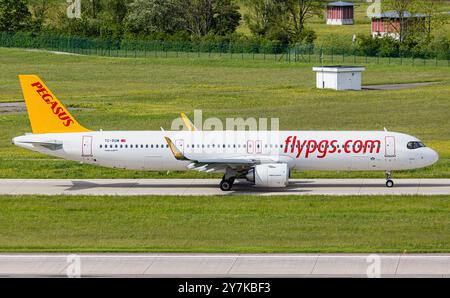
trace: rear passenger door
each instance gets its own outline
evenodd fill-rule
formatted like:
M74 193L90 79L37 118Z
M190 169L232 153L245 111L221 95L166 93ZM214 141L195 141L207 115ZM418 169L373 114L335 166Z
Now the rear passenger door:
M395 141L395 137L393 136L386 136L385 139L385 157L394 157L396 156Z
M93 136L83 136L82 139L82 157L91 157L93 156L92 151Z

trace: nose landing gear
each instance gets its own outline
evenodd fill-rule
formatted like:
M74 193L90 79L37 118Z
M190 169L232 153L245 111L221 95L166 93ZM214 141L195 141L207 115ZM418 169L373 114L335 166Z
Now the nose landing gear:
M386 171L386 187L391 188L394 186L394 181L390 178L392 178L391 172L390 171Z

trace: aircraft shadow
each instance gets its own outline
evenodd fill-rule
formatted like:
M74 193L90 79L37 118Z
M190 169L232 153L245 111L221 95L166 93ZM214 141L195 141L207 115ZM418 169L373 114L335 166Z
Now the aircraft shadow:
M70 191L97 188L145 188L185 188L190 187L213 188L217 188L219 185L202 183L194 184L176 184L178 183L170 184L160 184L156 183L152 184L132 183L98 183L83 181L72 181L72 186L66 190Z
M192 184L181 184L177 183L169 184L162 184L154 183L150 184L132 183L97 183L85 181L72 181L72 186L66 189L66 191L75 191L99 188L108 188L141 189L166 188L181 188L179 189L194 188L218 189L219 179L217 184L198 183ZM298 189L299 186L289 185L285 188L257 188L251 184L243 182L245 183L236 183L233 187L233 191L222 193L225 194L231 194L239 192L252 193L265 193L269 192L273 193L280 192L278 193L301 192L309 192L305 189ZM305 184L311 182L305 180Z

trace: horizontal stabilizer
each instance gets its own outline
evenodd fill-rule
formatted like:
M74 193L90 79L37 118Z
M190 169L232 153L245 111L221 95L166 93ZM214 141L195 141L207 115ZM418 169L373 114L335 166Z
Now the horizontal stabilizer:
M52 140L48 141L24 141L20 143L23 143L40 146L44 147L50 150L57 150L62 149L63 144L61 141L55 140Z

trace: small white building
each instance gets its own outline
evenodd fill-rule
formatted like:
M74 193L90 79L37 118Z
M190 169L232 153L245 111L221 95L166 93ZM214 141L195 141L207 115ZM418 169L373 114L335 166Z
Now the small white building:
M313 69L316 73L316 84L317 88L322 89L347 90L361 90L362 82L362 72L365 71L365 67L354 66L326 66L322 67L313 67Z

